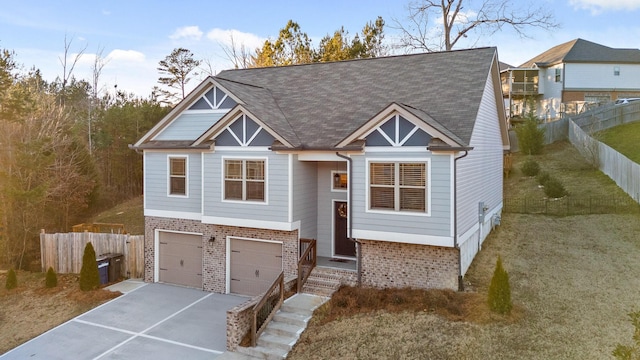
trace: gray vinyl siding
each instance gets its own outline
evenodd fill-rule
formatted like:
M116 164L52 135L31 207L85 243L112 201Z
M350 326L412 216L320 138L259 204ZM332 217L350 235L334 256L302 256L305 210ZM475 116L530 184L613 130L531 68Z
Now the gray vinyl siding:
M225 113L183 113L175 119L159 134L153 140L195 140L220 119Z
M347 191L338 192L331 190L331 170L342 171L346 171L347 167L346 162L318 162L317 191L317 248L319 256L332 256L332 243L333 239L332 230L333 204L333 200L340 200L347 201Z
M375 231L450 237L451 233L451 172L449 155L435 155L426 150L413 152L367 153L365 149L365 156L353 156L353 172L352 177L353 191L352 195L353 217L353 229ZM431 163L430 181L431 185L431 197L427 200L431 202L431 216L421 216L399 213L395 214L385 213L366 212L367 208L366 198L368 190L366 176L367 158L372 159L400 159L404 160L429 158Z
M458 161L458 183L457 190L458 222L458 235L462 235L473 226L478 223L478 202L483 201L488 208L490 212L502 203L503 175L503 154L501 134L497 114L497 109L491 77L489 74L482 100L478 111L478 115L472 135L470 144L473 148L466 157Z
M227 218L242 219L247 221L247 227L251 226L251 220L283 222L288 222L288 155L279 154L269 151L245 151L219 151L204 154L204 216L210 216ZM233 157L239 159L257 159L266 158L267 204L252 202L232 202L222 201L223 181L223 172L222 161L223 157Z
M317 232L317 208L316 204L317 184L317 166L315 162L306 162L297 160L297 155L293 155L293 221L300 221L301 225L299 235L303 238L316 238Z
M201 153L157 152L145 152L145 186L144 193L146 205L146 209L168 211L195 213L199 214L201 211ZM187 180L188 184L187 197L168 196L168 156L187 156Z

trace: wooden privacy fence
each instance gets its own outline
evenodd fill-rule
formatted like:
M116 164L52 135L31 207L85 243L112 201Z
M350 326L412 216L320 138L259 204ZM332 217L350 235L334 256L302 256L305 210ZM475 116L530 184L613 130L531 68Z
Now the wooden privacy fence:
M41 232L40 237L42 270L46 271L50 266L58 273L80 273L85 246L88 242L92 243L97 256L108 253L119 253L124 255L124 265L123 274L130 278L142 278L144 274L144 235L136 235L86 232L80 233L64 233L48 234Z

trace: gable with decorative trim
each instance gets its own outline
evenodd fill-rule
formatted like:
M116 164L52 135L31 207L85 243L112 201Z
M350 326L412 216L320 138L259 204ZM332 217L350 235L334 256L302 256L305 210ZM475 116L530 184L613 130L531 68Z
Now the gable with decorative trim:
M366 146L391 146L395 147L406 146L426 146L432 137L427 133L411 122L400 115L396 114L388 120L380 125L365 138L366 142Z
M214 86L193 103L189 108L185 110L158 133L152 140L196 140L200 135L217 122L234 107L237 103L223 91Z
M232 122L215 138L216 146L239 146L243 147L252 146L269 146L273 144L275 138L262 127L248 116L245 114L241 114Z

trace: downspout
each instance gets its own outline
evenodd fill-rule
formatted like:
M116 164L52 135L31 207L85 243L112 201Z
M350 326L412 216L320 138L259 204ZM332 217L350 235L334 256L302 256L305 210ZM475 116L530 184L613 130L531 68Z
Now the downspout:
M464 150L465 154L456 158L454 156L454 166L453 173L454 181L453 196L454 218L453 222L454 236L454 246L458 251L459 255L458 268L458 291L464 291L464 285L462 273L462 261L460 249L457 240L458 233L457 224L457 167L456 165L458 160L463 158L468 155L468 150Z
M347 215L348 217L347 222L348 226L347 230L348 234L347 238L356 244L356 250L357 258L356 262L357 268L357 285L360 286L361 284L361 261L362 257L361 250L361 246L360 242L352 237L352 206L351 202L352 196L352 186L351 181L353 165L352 164L352 159L349 157L336 152L337 156L344 159L348 162L348 174L347 201L348 199L347 208Z

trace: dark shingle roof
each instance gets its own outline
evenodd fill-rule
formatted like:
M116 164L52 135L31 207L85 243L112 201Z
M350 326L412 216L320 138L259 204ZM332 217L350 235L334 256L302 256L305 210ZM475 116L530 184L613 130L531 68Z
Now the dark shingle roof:
M581 39L577 39L558 45L533 58L518 67L527 68L533 67L535 63L539 66L549 66L564 62L565 63L640 63L640 50L636 49L620 49L612 48Z
M446 52L408 55L325 63L316 63L303 65L223 71L214 78L243 102L243 106L294 146L314 148L332 147L363 125L391 103L401 104L414 109L413 113L420 117L425 114L458 138L464 145L468 144L489 72L496 52L495 47Z

